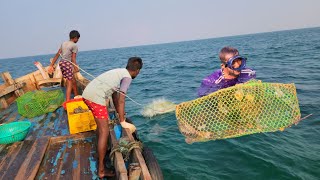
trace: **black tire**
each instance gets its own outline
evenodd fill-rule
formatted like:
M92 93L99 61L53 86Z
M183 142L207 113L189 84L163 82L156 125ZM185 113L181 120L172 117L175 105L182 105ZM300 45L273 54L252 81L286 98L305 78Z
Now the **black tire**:
M163 175L160 167L156 158L153 153L151 149L145 146L143 148L143 153L142 153L144 158L150 174L152 179L153 180L163 180Z

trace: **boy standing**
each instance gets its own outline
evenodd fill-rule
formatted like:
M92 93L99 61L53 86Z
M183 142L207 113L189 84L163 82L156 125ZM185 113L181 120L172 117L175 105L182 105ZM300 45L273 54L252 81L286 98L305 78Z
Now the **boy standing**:
M105 167L104 160L106 154L107 148L107 144L109 133L109 119L107 107L108 107L108 99L112 98L114 104L117 112L119 116L120 125L124 128L129 128L132 134L136 129L134 125L126 122L125 115L125 95L130 85L132 80L138 75L143 64L141 58L137 57L131 57L128 61L126 68L120 68L111 70L104 73L100 75L91 81L86 87L83 92L82 96L84 99L84 101L92 112L94 116L97 126L97 130L98 144L97 148L99 160L98 170L98 174L100 178L107 176L113 176L112 172L105 171Z
M78 92L75 79L74 74L75 73L79 71L77 67L73 65L73 64L77 65L76 61L76 57L78 50L78 48L76 44L78 41L80 37L80 33L76 30L72 30L69 34L69 36L70 40L68 41L63 42L61 46L51 62L49 69L49 71L53 72L53 66L58 58L61 57L61 60L59 61L59 65L64 78L67 80L66 99L66 101L70 100L71 92L73 88L74 95L77 96Z
M239 55L239 53L237 49L230 47L225 47L220 50L219 57L221 61L221 69L217 70L210 75L203 79L201 85L198 90L198 96L200 97L205 96L220 89L226 88L237 84L246 82L252 79L257 77L255 71L249 68L246 68L246 61L247 59Z

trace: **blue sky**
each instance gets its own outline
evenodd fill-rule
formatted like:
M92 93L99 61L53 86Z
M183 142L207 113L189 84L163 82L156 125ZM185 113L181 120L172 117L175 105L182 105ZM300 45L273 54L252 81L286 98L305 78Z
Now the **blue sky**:
M248 0L161 0L157 1L147 0L124 0L96 1L72 0L64 1L60 0L54 1L33 0L29 1L15 0L6 1L0 0L0 22L1 26L0 41L0 58L6 58L47 54L54 54L62 42L68 39L68 33L74 29L79 30L81 37L78 43L80 51L103 49L172 42L228 36L244 34L313 27L320 27L320 0L270 0L266 1Z

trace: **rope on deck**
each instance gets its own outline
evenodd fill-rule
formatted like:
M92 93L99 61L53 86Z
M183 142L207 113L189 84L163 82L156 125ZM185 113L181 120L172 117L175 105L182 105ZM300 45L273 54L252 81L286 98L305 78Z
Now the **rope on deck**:
M143 148L143 144L139 141L135 141L129 142L128 139L124 138L120 138L119 143L113 147L111 151L109 156L110 156L111 161L113 164L114 156L115 152L121 152L122 155L125 161L127 161L128 160L130 156L130 152L134 149L138 149L142 150Z

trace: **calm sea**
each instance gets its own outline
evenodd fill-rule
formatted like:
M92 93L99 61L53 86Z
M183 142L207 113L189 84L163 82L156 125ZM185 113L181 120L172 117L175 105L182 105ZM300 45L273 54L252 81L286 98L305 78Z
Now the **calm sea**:
M232 46L238 48L241 54L248 57L248 67L254 68L257 72L257 78L267 82L292 83L296 84L302 117L312 113L313 115L300 123L282 132L254 134L237 138L197 143L190 145L185 143L184 138L179 132L174 112L151 118L144 118L141 114L142 107L135 104L127 99L126 108L127 114L132 117L139 131L139 134L145 145L153 149L163 171L165 179L249 179L320 179L320 114L319 110L320 96L320 28L312 28L287 31L263 33L165 44L81 52L81 40L79 43L80 51L78 55L78 63L83 69L96 76L105 71L119 67L125 67L127 60L130 56L141 56L144 62L144 66L139 76L133 81L128 94L131 98L143 104L149 103L154 99L163 97L173 102L178 103L191 100L196 98L196 91L202 79L219 67L218 52L224 46ZM15 79L36 69L32 62L39 61L44 65L48 65L49 59L52 55L5 59L0 59L0 72L9 71Z

